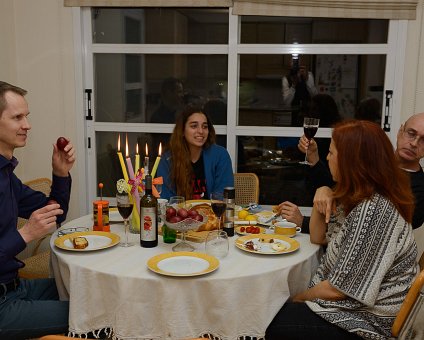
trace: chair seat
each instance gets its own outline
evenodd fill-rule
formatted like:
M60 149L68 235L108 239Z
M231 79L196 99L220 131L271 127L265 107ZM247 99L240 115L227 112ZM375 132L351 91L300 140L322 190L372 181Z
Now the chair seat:
M50 270L49 266L50 260L50 250L46 250L48 251L41 252L33 256L27 258L23 260L25 267L19 270L19 277L27 279L48 278Z

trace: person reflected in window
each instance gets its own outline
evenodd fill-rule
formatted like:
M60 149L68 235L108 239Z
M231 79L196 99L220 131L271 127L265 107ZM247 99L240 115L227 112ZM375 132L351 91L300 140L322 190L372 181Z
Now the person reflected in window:
M163 176L163 186L161 197L168 199L172 196L178 195L183 196L187 199L208 199L210 194L218 191L223 192L224 187L230 186L234 186L233 171L230 156L225 148L215 143L216 136L214 127L210 119L199 106L193 105L188 105L177 117L176 123L172 134L170 140L169 150L165 152L159 164L157 176Z
M378 124L381 124L381 118L382 114L381 109L381 104L379 100L375 98L371 97L369 98L363 99L359 104L356 110L354 118L356 119L372 121Z
M16 86L0 81L0 240L0 339L21 339L36 338L49 334L64 333L68 331L69 301L60 301L54 278L33 280L19 279L17 271L25 265L15 257L26 248L27 244L46 235L54 230L59 223L65 220L69 205L71 185L71 177L69 173L75 161L75 150L73 145L69 140L63 150L59 150L57 145L53 143L52 162L52 186L48 198L43 192L35 191L21 182L14 172L18 162L14 155L14 150L25 146L31 126L28 119L29 111L27 102L24 97L28 91ZM17 220L19 216L28 220L23 227L17 230Z
M298 126L302 125L302 115L306 113L312 96L316 95L318 92L315 85L314 77L312 72L308 71L305 65L298 66L299 59L295 59L287 75L283 76L282 81L282 93L284 106L288 107L292 107L297 114L293 114L292 119L292 125Z
M310 241L314 243L327 246L327 250L307 290L297 294L281 308L267 329L265 337L268 340L279 339L388 339L391 335L391 327L411 285L419 269L417 261L417 248L411 226L414 204L407 174L400 169L390 141L383 130L376 124L368 121L354 120L337 124L333 131L329 152L327 157L332 177L336 184L332 192L336 207L329 220L326 220L326 208L314 203L312 211Z
M164 80L161 87L161 102L159 106L152 115L151 120L152 123L163 123L174 124L176 115L180 112L184 105L184 90L182 81L176 78L171 77Z

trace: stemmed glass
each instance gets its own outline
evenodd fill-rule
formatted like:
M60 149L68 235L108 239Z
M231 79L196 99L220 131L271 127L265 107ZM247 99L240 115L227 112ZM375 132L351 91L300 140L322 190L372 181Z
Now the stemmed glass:
M304 117L304 121L303 125L304 131L304 135L310 142L312 139L315 135L318 129L320 120L317 118ZM307 155L308 149L306 149L305 160L298 163L300 163L301 164L310 165L312 164L307 161Z
M118 210L120 214L124 220L125 238L125 242L120 242L119 245L123 247L129 247L134 245L133 243L129 243L128 240L129 218L132 212L133 208L133 203L131 202L129 194L126 192L119 193L119 191L116 195L117 205Z
M215 214L219 221L218 230L221 230L221 224L222 216L224 213L226 209L226 204L224 201L224 197L223 192L214 192L210 194L210 196L211 206L214 213Z

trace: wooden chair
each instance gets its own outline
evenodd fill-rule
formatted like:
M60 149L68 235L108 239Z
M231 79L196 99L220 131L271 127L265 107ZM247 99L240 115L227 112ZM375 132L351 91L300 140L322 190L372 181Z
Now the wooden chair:
M417 315L424 300L424 294L423 290L424 280L424 270L422 270L415 280L410 288L397 316L392 326L392 337L399 339L409 339L409 332L412 331L412 326Z
M259 197L259 179L255 173L234 173L235 197L235 204L240 205L245 205L251 203L258 203Z
M29 243L26 248L18 257L20 259L25 263L25 267L19 270L19 277L29 279L38 278L45 278L49 277L49 268L50 250L48 249L41 251L39 250L44 240L48 240L49 234L37 240L35 240ZM39 178L24 183L36 191L40 191L47 195L49 195L51 188L51 180L47 178ZM18 229L22 227L25 224L27 220L22 218L18 218Z

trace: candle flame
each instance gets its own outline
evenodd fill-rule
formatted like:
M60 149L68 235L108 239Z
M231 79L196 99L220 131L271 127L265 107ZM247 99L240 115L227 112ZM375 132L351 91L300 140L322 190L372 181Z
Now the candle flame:
M128 146L128 137L126 133L126 157L130 156L129 155Z
M147 142L145 146L146 156L148 156L148 147Z
M159 148L159 150L158 155L161 156L162 150L162 146L160 141Z
M121 146L120 138L120 134L118 134L118 146L117 147L119 153L120 151L120 144Z
M139 152L139 146L137 142L136 147L136 153L138 156Z

